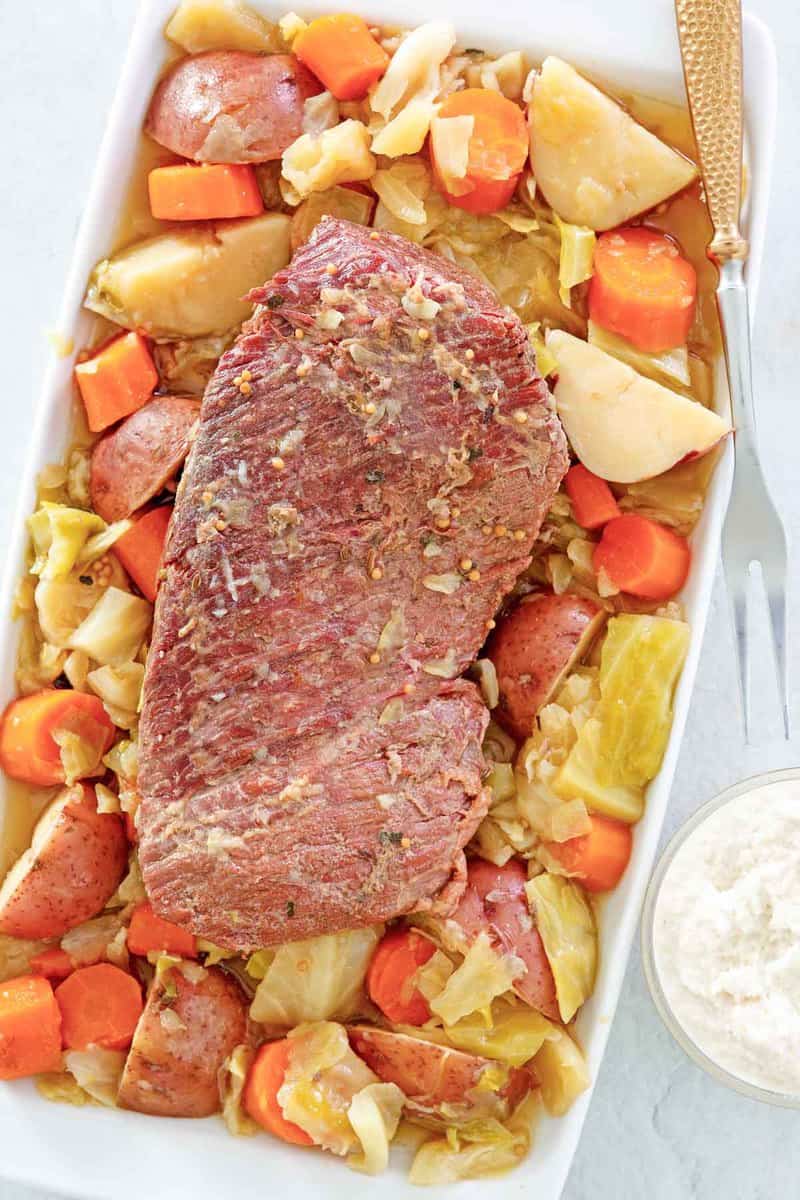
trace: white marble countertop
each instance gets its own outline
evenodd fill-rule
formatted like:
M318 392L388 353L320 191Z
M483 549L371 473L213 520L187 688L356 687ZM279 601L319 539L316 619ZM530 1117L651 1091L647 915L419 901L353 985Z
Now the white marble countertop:
M0 251L3 285L0 295L0 337L8 370L5 388L0 510L8 512L15 498L30 428L31 397L36 397L47 346L43 331L54 319L78 221L136 6L135 0L0 0L0 109L4 116ZM688 1062L661 1025L647 993L635 950L582 1141L563 1200L720 1200L770 1200L798 1194L800 1174L800 1116L745 1100L719 1087ZM775 497L789 525L795 546L800 546L798 347L800 340L800 289L798 285L797 197L800 192L797 119L800 108L800 9L793 0L749 0L748 6L773 27L779 54L780 106L775 183L755 339L755 369L762 454ZM718 579L692 708L664 836L722 786L760 770L795 765L800 757L800 706L796 688L793 709L797 734L792 745L769 740L757 748L743 748L735 698L736 686L725 598ZM0 1200L35 1200L41 1193L0 1180ZM795 558L789 627L796 631L800 609ZM770 674L756 654L756 689L768 694ZM800 687L800 638L792 646L794 682ZM776 709L765 706L764 715L777 733Z

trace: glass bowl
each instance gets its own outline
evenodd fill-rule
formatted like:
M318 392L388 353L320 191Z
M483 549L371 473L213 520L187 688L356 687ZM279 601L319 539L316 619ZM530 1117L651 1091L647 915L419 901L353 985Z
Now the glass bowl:
M788 1094L767 1089L735 1076L706 1055L697 1045L683 1028L670 1005L661 984L656 963L654 939L654 917L661 888L666 874L675 856L691 834L710 816L725 805L751 790L790 780L800 780L800 767L769 772L748 778L726 789L700 807L673 835L656 866L645 896L641 925L641 948L644 973L655 1007L670 1033L688 1057L718 1082L747 1097L784 1108L800 1108L800 1094Z

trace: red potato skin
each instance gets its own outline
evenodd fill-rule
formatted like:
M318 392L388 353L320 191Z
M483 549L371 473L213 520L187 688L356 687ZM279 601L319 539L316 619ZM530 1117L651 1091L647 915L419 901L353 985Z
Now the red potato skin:
M405 1108L409 1114L435 1123L437 1119L452 1124L454 1116L467 1119L491 1115L504 1119L511 1114L533 1085L533 1076L524 1068L511 1068L505 1086L498 1092L478 1087L486 1068L496 1068L497 1064L485 1058L404 1034L367 1026L353 1026L348 1031L352 1048L383 1082L395 1083L406 1096ZM440 1111L445 1104L449 1108L447 1113Z
M118 1093L119 1106L151 1115L198 1118L211 1115L222 1109L217 1075L225 1060L235 1047L245 1041L247 1026L247 1011L245 998L236 981L217 968L208 968L200 982L191 983L176 966L169 971L178 995L171 1000L166 994L164 982L156 978L152 985L127 1058ZM161 1023L160 1014L169 1008L176 1013L186 1027L182 1030L169 1031Z
M116 890L128 867L128 844L123 822L117 814L98 814L93 789L78 785L63 790L43 815L34 833L34 841L42 823L54 817L52 826L43 844L12 868L0 890L0 933L31 940L56 938L98 914Z
M590 600L568 593L543 592L529 596L500 621L488 643L486 652L494 664L499 688L499 703L492 713L505 730L519 740L530 736L537 713L552 697L567 672L582 658L605 619L605 612Z
M188 452L192 431L199 417L200 397L158 396L97 441L92 451L90 477L90 492L93 509L105 520L110 523L127 518L158 493L180 468Z
M145 133L174 153L197 162L256 163L279 159L285 150L303 131L303 109L305 100L323 90L317 80L293 55L262 55L231 50L206 52L182 59L163 77L153 96L145 122Z
M522 959L526 967L526 974L515 981L514 989L525 1002L551 1019L560 1020L554 979L541 938L533 922L524 889L528 874L524 865L519 859L511 859L501 868L479 858L472 858L468 865L466 889L451 919L458 923L471 942L483 931L489 932L505 951Z

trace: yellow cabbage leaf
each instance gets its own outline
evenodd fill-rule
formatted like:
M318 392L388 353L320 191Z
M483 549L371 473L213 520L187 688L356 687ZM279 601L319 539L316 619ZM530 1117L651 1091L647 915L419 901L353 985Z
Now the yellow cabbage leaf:
M555 1036L558 1027L535 1010L526 1005L509 1003L502 1000L494 1000L489 1013L471 1013L453 1025L445 1026L444 1031L449 1042L459 1050L503 1062L518 1067L531 1060L547 1038Z
M553 1116L561 1116L567 1111L577 1096L588 1088L590 1081L588 1069L581 1050L565 1030L554 1025L554 1035L543 1043L534 1060L534 1069L539 1082L542 1099L547 1112Z
M364 929L346 931L282 945L276 948L273 958L259 984L250 1012L252 1019L269 1025L291 1027L306 1021L323 1021L351 1016L357 1009L368 964L383 932L382 925Z
M367 1085L354 1095L347 1112L349 1122L360 1143L361 1151L349 1155L347 1162L352 1168L371 1175L380 1174L388 1165L390 1145L399 1125L405 1098L399 1087L393 1083L374 1083Z
M107 524L96 514L45 500L33 515L27 519L34 546L35 558L31 571L44 579L54 579L68 575L75 565L79 555L90 537L105 530Z
M525 886L526 894L554 976L560 1015L564 1023L568 1023L593 990L597 966L597 932L594 912L583 891L577 884L566 878L545 873L528 881Z
M515 979L525 972L524 964L514 956L501 953L493 947L486 932L481 932L468 950L464 960L448 979L441 993L430 1002L430 1009L448 1025L454 1025L466 1015L487 1008L496 997L510 990Z

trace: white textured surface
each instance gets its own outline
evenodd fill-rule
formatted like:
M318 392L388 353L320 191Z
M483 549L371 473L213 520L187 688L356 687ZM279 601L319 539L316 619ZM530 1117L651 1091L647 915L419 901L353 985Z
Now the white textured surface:
M0 511L8 513L15 499L43 364L50 351L44 332L57 308L74 237L135 8L135 0L0 0L0 102L5 128L2 165L0 337L6 370L0 466ZM720 1200L768 1200L797 1195L800 1176L800 1116L760 1106L722 1090L686 1061L654 1014L634 951L597 1090L563 1200ZM778 47L781 90L776 178L756 329L755 369L762 453L775 498L788 521L794 544L800 546L800 495L797 488L800 433L797 356L800 327L796 218L800 173L795 122L800 106L800 10L789 0L750 0L749 7L772 25ZM735 699L736 684L724 594L718 581L692 709L664 838L702 801L727 784L757 771L799 763L800 728L792 746L772 740L752 749L742 746ZM761 627L755 689L765 696L761 727L777 729L775 710L768 702L770 679ZM794 720L800 727L800 643L793 644ZM34 1200L43 1194L0 1181L0 1200ZM790 628L797 629L800 597L792 587ZM157 1170L142 1186L158 1200ZM120 1170L147 1169L147 1164L120 1164ZM792 583L799 577L794 560Z

